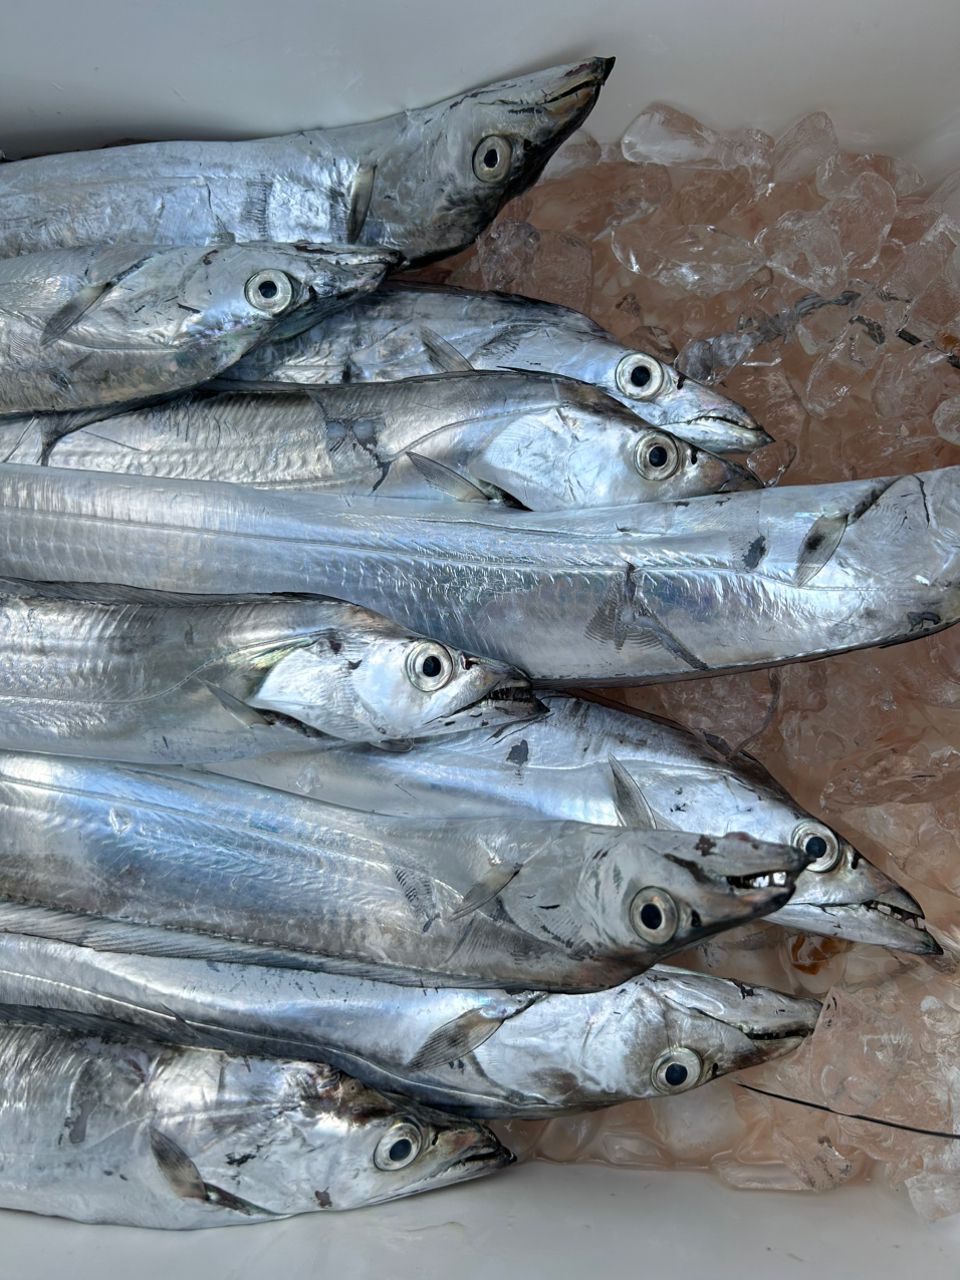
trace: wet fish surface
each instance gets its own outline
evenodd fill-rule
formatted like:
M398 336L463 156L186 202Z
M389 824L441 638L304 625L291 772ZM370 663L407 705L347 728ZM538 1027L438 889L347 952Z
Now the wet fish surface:
M686 376L651 354L624 346L587 316L566 307L513 295L392 281L332 317L290 339L266 342L232 368L230 378L254 381L283 381L302 385L389 380L449 371L454 368L521 369L575 378L604 390L649 424L660 426L696 445L719 454L751 452L771 440L747 410L715 389Z
M10 934L0 934L0 1006L29 1005L108 1021L165 1040L246 1053L324 1061L387 1092L405 1094L448 1111L492 1118L536 1118L682 1092L727 1073L776 1058L796 1047L815 1026L820 1002L662 965L607 991L575 995L414 987L286 969L117 954Z
M245 760L223 766L224 773L362 811L412 817L428 811L440 818L534 817L650 829L705 831L715 837L742 831L755 839L803 847L815 858L800 874L790 903L768 917L770 922L803 932L840 937L921 954L937 954L939 946L922 925L923 911L914 898L836 831L797 804L754 758L727 750L666 721L578 698L546 695L541 699L547 714L532 722L422 744L412 751L389 753L364 747L344 747L318 756L300 751Z
M646 427L608 396L579 382L542 375L492 372L447 375L392 383L300 389L284 384L251 392L197 392L155 405L89 419L77 429L60 431L49 414L0 424L0 455L5 461L108 472L244 483L259 487L436 500L503 501L532 510L614 506L759 487L751 473L659 430Z
M156 142L47 156L4 164L0 177L0 255L9 256L49 248L125 240L158 244L206 244L218 241L346 241L395 248L413 263L452 253L472 242L507 201L533 184L558 146L589 115L614 59L596 58L495 83L420 109L405 111L377 121L248 141Z
M124 1037L35 1025L43 1011L6 1009L0 1021L0 1203L5 1207L92 1222L176 1229L242 1225L322 1210L361 1207L482 1176L511 1162L511 1155L482 1123L452 1119L410 1100L392 1100L322 1064L231 1055L213 1050L162 1045L128 1028Z
M951 625L960 615L960 468L899 477L738 493L585 512L526 513L458 503L426 505L397 500L261 491L242 486L0 464L0 577L111 583L194 594L303 592L348 600L451 647L503 662L543 682L622 684L760 666L911 638Z
M334 246L303 249L277 243L167 248L129 246L65 249L0 260L0 414L76 410L178 391L220 374L269 333L294 333L379 282L396 257L388 251Z
M111 759L134 763L204 763L270 751L322 749L334 740L392 743L528 719L541 709L526 682L498 663L471 657L408 632L367 611L334 601L277 597L176 597L119 589L69 588L0 583L0 748Z
M748 921L786 904L806 856L802 851L732 837L718 841L687 833L630 831L571 824L493 819L463 823L376 818L208 774L135 770L99 762L10 754L0 756L0 928L123 951L283 965L421 984L584 990L613 985L714 932Z

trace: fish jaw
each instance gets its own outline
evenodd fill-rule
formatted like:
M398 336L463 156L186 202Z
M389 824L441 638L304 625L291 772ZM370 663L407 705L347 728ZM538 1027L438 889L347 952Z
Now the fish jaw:
M479 728L494 728L531 721L547 714L548 708L534 693L530 684L514 675L475 703L430 722L424 726L424 736L452 735Z
M382 281L386 273L399 263L400 256L396 251L382 247L318 245L308 246L300 279L307 291L307 298L304 304L289 315L280 318L269 332L270 340L287 338L302 332L320 319L351 302L358 296L372 292Z
M874 945L915 955L940 956L943 950L926 928L921 907L906 891L898 889L891 895L860 903L816 905L808 903L791 903L770 916L770 922L800 932Z

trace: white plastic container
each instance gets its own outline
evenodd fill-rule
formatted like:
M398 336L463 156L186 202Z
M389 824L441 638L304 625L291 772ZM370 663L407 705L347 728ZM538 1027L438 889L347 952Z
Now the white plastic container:
M596 137L614 139L650 100L668 101L723 129L752 123L776 134L807 110L827 109L844 143L900 154L932 178L960 165L960 115L956 94L956 9L944 0L807 0L789 7L752 0L691 0L662 6L627 0L349 0L165 0L162 4L133 0L33 0L5 6L0 51L0 146L9 156L133 138L247 136L368 118L436 100L465 87L589 54L617 54L618 64L589 125ZM529 1276L563 1280L592 1275L761 1280L783 1276L956 1280L960 1266L960 1220L926 1227L906 1202L876 1188L851 1188L820 1196L736 1193L699 1174L656 1174L534 1164L482 1182L361 1212L301 1218L269 1226L179 1234L90 1227L23 1214L0 1214L0 1277L165 1280L325 1277L461 1280Z

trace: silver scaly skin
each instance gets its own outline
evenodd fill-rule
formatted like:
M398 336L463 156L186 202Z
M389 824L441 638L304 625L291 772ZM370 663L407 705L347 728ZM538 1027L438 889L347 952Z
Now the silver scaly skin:
M308 250L280 244L259 243L161 249L136 245L59 250L0 260L0 414L76 410L177 391L218 375L269 333L295 333L377 283L396 257L387 251L320 245Z
M473 241L507 201L533 184L556 149L588 117L614 61L595 57L581 63L547 69L464 93L429 107L406 111L377 121L246 141L187 141L147 143L41 157L5 164L0 175L0 255L9 256L48 248L124 240L158 244L206 244L223 240L296 242L345 241L395 248L411 263L451 254Z
M99 762L10 754L0 755L0 928L120 951L284 965L404 982L588 991L616 984L700 939L774 910L788 902L797 873L809 859L802 851L731 837L720 841L687 833L630 831L578 824L497 819L454 823L373 817L208 774L133 770Z
M231 380L291 382L299 385L392 380L449 371L453 355L476 370L515 369L558 374L595 385L622 403L642 420L714 453L748 453L770 442L770 438L746 409L714 389L685 376L651 354L624 346L585 315L564 307L519 296L392 281L317 326L287 340L266 342L231 369Z
M243 1225L311 1212L355 1208L453 1184L487 1174L512 1162L512 1155L483 1124L450 1118L410 1100L390 1099L327 1066L301 1061L280 1061L160 1044L127 1027L121 1039L109 1028L80 1031L36 1024L44 1011L6 1009L0 1027L0 1206L83 1221L172 1229Z
M376 1087L455 1112L494 1118L536 1118L681 1092L725 1074L777 1058L797 1046L814 1027L821 1008L818 1002L662 965L607 991L574 995L488 990L428 989L286 969L116 954L16 935L0 934L0 1005L30 1005L113 1022L164 1040L247 1053L325 1061Z
M11 462L175 478L238 482L261 487L429 500L506 501L530 510L615 506L760 487L752 473L641 423L607 395L579 382L542 375L494 372L445 375L393 383L301 389L284 384L233 393L198 392L150 406L98 417L90 414L79 430L59 429L48 414L0 424L0 457Z
M368 812L408 817L431 811L439 818L537 817L631 828L704 831L715 837L742 831L755 839L801 847L815 859L799 875L791 902L768 917L770 922L807 933L834 936L920 954L939 954L940 947L922 925L923 912L916 900L834 830L800 807L754 759L743 754L726 756L699 737L663 720L572 697L544 696L547 714L535 721L426 744L401 754L348 746L325 753L321 759L304 752L250 759L216 768L218 772Z
M527 683L512 670L415 636L378 616L340 602L288 597L217 598L157 595L128 589L0 583L0 748L152 764L210 763L271 751L322 749L335 740L387 744L525 720L542 710Z
M954 467L912 476L763 490L582 512L527 513L486 506L264 491L242 486L0 464L0 576L36 580L111 583L191 593L305 593L351 601L445 645L507 664L542 682L624 684L753 667L908 639L951 625L960 615L960 469Z

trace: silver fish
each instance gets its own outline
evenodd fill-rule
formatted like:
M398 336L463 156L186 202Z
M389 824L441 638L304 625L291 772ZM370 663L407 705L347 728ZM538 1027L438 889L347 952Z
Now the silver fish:
M273 751L323 747L336 740L385 744L526 720L541 709L527 684L512 670L416 636L370 612L334 601L290 597L224 598L173 597L122 589L39 587L34 584L0 584L0 747L144 763L199 763Z
M159 244L205 244L222 240L347 241L396 248L412 263L450 254L472 242L507 201L533 184L558 146L589 115L614 59L594 58L578 64L555 67L460 94L429 107L405 111L374 122L247 141L187 141L147 143L41 157L3 165L0 175L0 255L9 256L47 248L123 240Z
M448 287L390 282L327 320L286 341L269 340L230 370L231 379L290 382L302 385L399 379L459 369L520 369L564 375L600 387L642 419L715 453L752 452L772 439L744 407L648 353L626 347L585 315L561 306L514 295L472 292Z
M720 841L685 833L628 831L574 824L493 819L460 823L377 818L204 773L136 771L90 761L2 753L0 760L0 929L125 951L286 965L405 982L573 990L611 986L702 938L784 906L807 854L732 836Z
M960 614L960 469L954 467L912 476L737 493L629 507L534 514L449 502L428 506L407 501L265 491L238 486L0 464L0 577L123 584L192 594L302 592L349 600L448 646L506 663L543 682L623 684L764 665L912 638L951 625Z
M84 248L38 253L0 261L0 413L80 409L182 390L222 372L270 332L295 333L362 291L374 288L396 256L387 251L333 246L308 248L261 243L161 249L140 246Z
M434 500L444 497L470 501L504 500L531 510L614 506L759 487L754 475L659 430L645 427L615 401L585 384L544 375L492 372L412 379L397 383L301 389L278 383L274 391L199 393L105 417L89 416L81 428L60 434L47 415L0 424L0 455L5 461L130 474L238 482L264 487Z
M512 1162L510 1153L482 1123L453 1119L415 1102L389 1098L322 1064L231 1055L214 1050L163 1045L135 1032L126 1036L37 1025L43 1011L6 1011L0 1031L0 1203L4 1207L92 1222L175 1229L243 1225L326 1209L350 1209L480 1177Z
M706 741L666 721L571 697L545 696L546 715L534 722L437 741L400 754L350 747L325 753L322 758L303 752L244 760L222 767L226 774L367 812L400 816L430 813L442 818L470 819L512 815L637 828L705 831L714 837L742 831L754 839L800 846L815 859L800 874L790 903L768 917L770 922L800 931L877 944L917 954L938 954L941 948L923 926L923 912L916 900L838 833L799 806L751 756L725 756Z
M0 934L0 1005L33 1005L115 1022L165 1040L255 1054L323 1060L378 1088L408 1095L446 1110L490 1117L541 1117L685 1091L729 1072L771 1060L795 1048L814 1027L820 1011L819 1002L660 965L606 992L581 994L428 989L286 969L116 954L23 936Z

